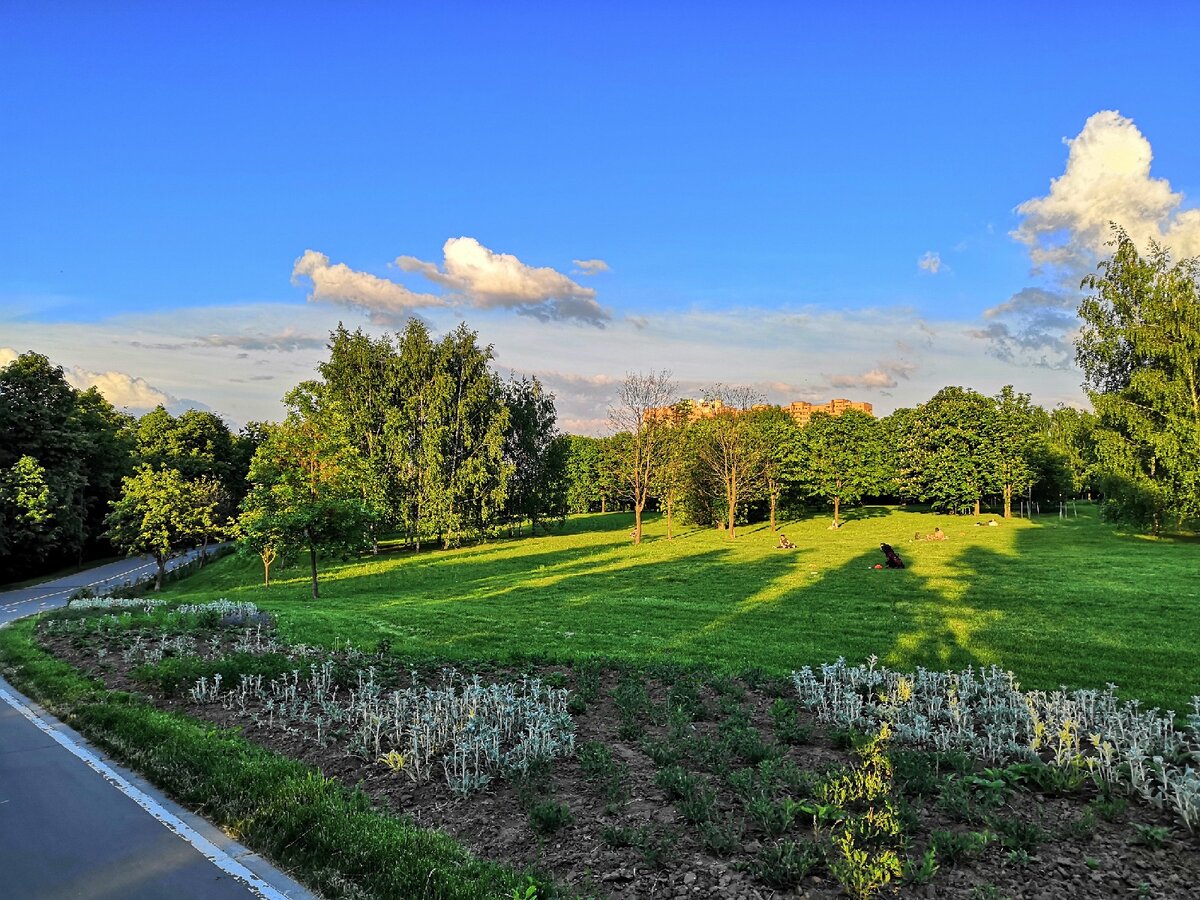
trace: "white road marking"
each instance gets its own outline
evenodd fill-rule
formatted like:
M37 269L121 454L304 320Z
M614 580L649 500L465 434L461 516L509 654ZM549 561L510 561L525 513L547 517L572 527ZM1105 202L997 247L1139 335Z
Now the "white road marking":
M260 878L247 868L201 835L175 815L163 807L155 800L130 783L87 748L77 743L44 721L37 713L7 691L0 687L0 697L38 728L108 781L171 831L188 843L220 869L243 883L258 896L267 900L289 900L288 896Z

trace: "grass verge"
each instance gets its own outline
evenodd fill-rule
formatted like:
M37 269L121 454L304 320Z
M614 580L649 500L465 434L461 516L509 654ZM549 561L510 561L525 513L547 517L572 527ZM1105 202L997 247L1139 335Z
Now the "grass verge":
M133 694L109 691L38 648L32 640L34 621L27 620L0 630L0 673L120 761L136 769L183 804L196 811L327 897L420 897L447 900L494 900L523 892L533 883L528 875L476 859L452 839L375 810L364 793L348 789L301 764L249 743L234 730L218 728L153 708Z

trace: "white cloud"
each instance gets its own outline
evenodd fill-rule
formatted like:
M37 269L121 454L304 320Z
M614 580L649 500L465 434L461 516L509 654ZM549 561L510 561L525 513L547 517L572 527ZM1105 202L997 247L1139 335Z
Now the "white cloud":
M1131 119L1109 109L1092 115L1075 138L1063 140L1070 149L1064 174L1052 180L1049 194L1022 202L1016 209L1025 218L1011 235L1028 247L1035 270L1054 269L1068 282L1077 282L1082 273L1093 270L1097 260L1109 254L1105 243L1111 238L1110 223L1117 223L1144 250L1152 239L1169 248L1177 259L1200 254L1200 209L1183 209L1184 195L1173 191L1168 181L1151 177L1152 147Z
M469 236L448 239L443 248L443 267L409 256L399 256L394 263L402 270L417 273L461 296L476 308L508 308L542 319L575 319L600 326L612 316L596 302L596 290L581 286L553 268L528 266L513 255L493 252Z
M832 387L843 388L866 389L895 388L899 384L892 375L880 369L874 369L858 375L834 375L829 378L829 383Z
M322 253L309 249L294 264L292 278L293 284L300 284L299 279L306 277L311 281L312 289L308 298L310 302L327 302L365 310L372 320L387 325L400 324L418 308L444 305L445 301L437 295L416 293L393 281L352 269L344 263L330 264L329 257Z
M76 367L64 370L65 378L72 386L81 391L94 387L115 407L132 411L147 411L159 405L170 408L178 404L177 398L153 386L143 378L119 371L93 372Z
M610 267L603 259L594 259L582 260L576 259L572 261L576 268L576 274L591 276L604 272L611 271Z
M943 265L939 252L933 251L927 251L917 262L918 268L933 275L937 275Z
M188 408L209 409L206 405L198 402L182 400L152 385L145 379L120 371L93 372L79 367L63 368L63 376L67 383L79 391L85 391L94 387L116 408L135 413L145 412L161 405L175 412ZM0 347L0 369L17 359L20 354L8 347Z

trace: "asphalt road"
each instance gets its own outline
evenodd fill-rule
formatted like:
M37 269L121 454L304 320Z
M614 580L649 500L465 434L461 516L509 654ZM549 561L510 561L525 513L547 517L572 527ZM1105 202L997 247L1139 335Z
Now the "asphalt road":
M6 900L77 898L84 900L224 900L228 898L300 898L312 895L207 823L175 805L138 776L116 765L0 679L0 896ZM153 559L134 558L30 588L0 593L0 627L17 618L66 603L68 597L85 584L94 590L153 573Z

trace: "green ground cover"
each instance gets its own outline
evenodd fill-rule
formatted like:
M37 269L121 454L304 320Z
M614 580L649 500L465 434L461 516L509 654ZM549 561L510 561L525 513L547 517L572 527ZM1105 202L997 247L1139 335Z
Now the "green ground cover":
M799 549L775 550L777 537L765 525L743 528L734 543L713 529L686 529L673 541L665 541L665 522L651 518L643 546L630 546L628 513L574 517L554 536L506 540L444 552L394 552L324 567L321 600L309 600L306 567L280 570L269 588L261 586L261 567L253 560L229 558L170 588L164 598L200 602L222 597L253 602L278 615L282 635L289 641L326 644L347 640L368 648L386 640L397 654L448 659L577 658L595 655L632 660L698 662L733 671L754 667L778 673L843 657L858 662L875 653L888 666L945 668L997 664L1015 671L1025 688L1096 687L1115 681L1123 695L1182 712L1200 688L1200 556L1192 538L1146 539L1116 532L1081 504L1078 518L1013 520L994 528L974 526L976 520L874 506L852 512L844 528L832 532L823 516L785 524L782 529ZM874 570L883 540L894 545L909 565L904 571ZM949 535L945 542L913 541L937 525Z

